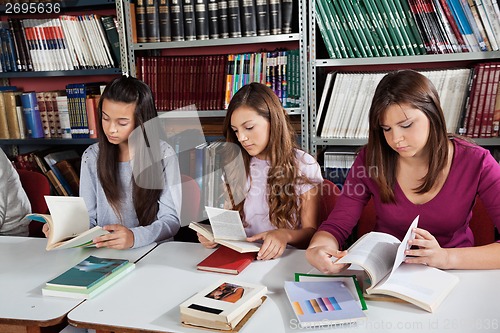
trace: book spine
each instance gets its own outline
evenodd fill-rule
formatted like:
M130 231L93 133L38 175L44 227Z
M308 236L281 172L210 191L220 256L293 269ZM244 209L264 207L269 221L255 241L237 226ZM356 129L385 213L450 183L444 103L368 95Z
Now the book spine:
M171 25L170 18L169 5L167 0L160 0L159 6L158 11L159 9L159 21L160 37L160 41L163 42L170 42L171 40Z
M267 0L255 0L256 6L256 15L257 31L257 35L261 36L265 36L270 35L269 9L268 5Z
M184 26L184 37L186 41L196 40L196 29L195 20L194 1L196 0L183 0L183 4Z
M280 0L269 0L270 26L271 35L275 35L280 34L282 33L281 12L281 5Z
M68 96L55 96L57 106L60 124L61 130L61 137L65 139L71 139L72 137L71 124L69 111L68 107Z
M45 102L44 96L44 92L36 92L36 95L38 107L44 135L44 138L49 138L51 137L50 128L48 117L47 106Z
M209 39L209 21L208 0L195 0L195 6L196 28L196 33L197 39L202 40Z
M36 96L36 92L26 92L21 94L21 99L25 121L27 129L28 136L31 138L44 138L44 133Z
M217 3L218 10L219 24L219 32L220 38L229 38L229 26L228 5L228 1L226 0L218 0Z
M104 16L100 18L104 27L107 38L111 47L112 55L114 63L119 67L120 61L121 60L120 51L119 37L116 25L113 16Z
M136 12L136 16L137 38L137 42L140 43L145 43L148 41L147 38L148 37L147 28L146 5L145 1L148 1L146 0L137 0L135 8Z
M208 0L208 12L209 34L209 38L212 39L218 39L219 37L219 27L218 8L218 4L217 0Z
M232 38L237 38L242 36L241 27L241 21L240 14L239 1L237 0L228 0L228 16L229 36Z
M160 42L160 37L159 14L159 5L158 1L152 0L146 0L146 22L147 42L155 43L156 42Z
M5 91L3 94L4 103L5 107L6 121L9 133L9 137L12 139L21 139L21 135L17 112L16 107L16 96L17 92L9 91ZM0 114L0 118L2 117Z
M170 6L172 41L185 41L184 34L184 16L183 11L182 0L171 0Z
M282 21L282 32L283 34L287 34L292 33L292 28L293 6L293 0L283 0L281 1Z
M11 138L10 135L7 118L4 99L4 93L0 91L0 139L7 139Z
M257 36L256 10L254 0L240 0L241 15L242 27L242 36L245 37Z

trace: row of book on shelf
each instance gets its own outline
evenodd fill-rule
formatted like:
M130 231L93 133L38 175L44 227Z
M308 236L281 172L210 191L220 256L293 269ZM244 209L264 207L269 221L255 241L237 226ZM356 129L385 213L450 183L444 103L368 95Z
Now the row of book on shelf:
M178 57L158 56L152 56L136 57L137 77L150 86L154 94L158 110L171 110L194 104L198 110L221 110L226 109L232 97L243 85L253 82L259 82L265 84L275 92L284 107L298 107L300 102L300 63L298 50L278 50L270 52L261 52L241 54Z
M363 0L355 2L351 0L316 0L317 23L330 58L378 57L487 51L499 50L500 42L500 8L497 0L385 0L381 1L371 0Z
M30 91L24 92L20 91L14 86L3 86L0 90L0 139L51 138L97 138L97 107L100 95L105 86L103 82L77 83L68 84L64 90L38 92Z
M499 137L500 121L500 63L481 63L470 69L453 69L422 71L421 73L428 77L437 89L449 133L457 133L474 138ZM349 73L331 72L326 75L325 86L318 105L316 135L323 138L368 138L368 113L377 84L386 73Z
M288 34L292 32L292 21L293 11L298 9L298 1L288 0L230 0L188 0L154 1L138 0L131 10L136 29L136 39L138 43L200 40L257 36Z
M73 16L69 15L61 15L56 18L32 19L22 19L10 18L6 21L0 22L0 39L1 43L0 58L0 72L34 71L76 70L83 69L113 68L118 67L120 60L120 49L116 18L112 16L101 16L94 14Z

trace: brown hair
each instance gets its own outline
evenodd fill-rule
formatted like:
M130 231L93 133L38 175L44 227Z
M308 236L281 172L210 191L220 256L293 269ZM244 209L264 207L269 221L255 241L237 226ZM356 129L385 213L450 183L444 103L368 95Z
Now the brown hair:
M301 202L297 203L297 194L295 189L298 184L310 183L310 180L300 174L296 156L297 138L288 116L276 94L264 84L254 82L243 86L234 96L229 104L223 127L223 133L227 142L236 144L243 156L244 168L235 169L226 174L227 177L236 177L244 181L236 189L237 195L227 187L226 188L231 200L232 209L239 211L244 222L245 220L243 209L244 201L236 202L232 199L237 196L241 198L245 198L245 182L249 175L250 163L251 156L242 147L231 127L231 118L234 111L242 106L250 107L263 117L267 119L270 125L270 132L269 141L265 150L269 159L270 165L267 181L269 212L269 217L271 224L278 228L289 228L296 229L299 223L301 208ZM269 189L277 189L279 190L271 193ZM244 177L240 176L244 171Z
M97 173L107 199L109 203L119 218L121 219L120 208L120 200L122 196L122 191L118 177L119 159L119 149L118 145L111 144L107 139L102 126L102 108L103 100L131 104L135 104L134 119L134 123L136 128L140 126L144 129L144 123L156 117L157 113L152 93L149 87L144 82L132 77L122 76L115 79L108 84L104 90L99 101L98 108L98 141L99 149L97 163ZM134 206L140 225L143 226L148 225L155 220L159 209L158 202L162 192L162 189L151 189L143 188L137 185L136 180L132 176L133 192L132 196Z
M377 170L371 174L380 188L381 201L385 203L394 202L394 185L396 181L396 169L398 154L389 145L386 141L382 128L380 127L381 119L389 106L407 104L422 111L429 120L430 124L429 136L425 147L428 151L432 151L433 157L429 159L427 175L423 177L421 185L414 189L415 193L424 193L430 191L434 185L440 173L446 166L449 152L448 143L448 136L445 121L438 94L432 82L425 76L413 70L401 70L390 73L383 77L376 89L369 112L369 136L366 148L366 166L368 170Z

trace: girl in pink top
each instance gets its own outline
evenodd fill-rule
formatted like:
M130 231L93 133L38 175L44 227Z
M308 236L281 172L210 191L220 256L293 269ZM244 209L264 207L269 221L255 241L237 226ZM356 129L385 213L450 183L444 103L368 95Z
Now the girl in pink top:
M227 187L228 200L226 206L230 209L239 210L249 241L262 241L262 246L256 258L264 260L280 257L288 244L301 248L306 248L317 227L318 195L318 185L322 183L320 167L313 157L297 148L295 131L292 127L287 114L275 93L265 85L258 83L251 83L241 88L234 96L230 102L224 124L223 132L227 142L235 144L243 154L244 168L236 168L226 173L225 177L242 180L237 186ZM200 242L206 247L216 247L215 243L210 242L202 236L198 235Z
M311 264L324 273L335 273L345 269L344 265L333 263L331 257L341 257L346 253L339 250L356 225L365 204L373 197L377 218L375 230L391 234L401 239L415 217L419 215L419 228L415 229L416 239L410 242L413 248L407 251L407 263L424 264L444 269L487 269L500 268L500 244L496 243L473 248L474 240L469 224L476 195L480 196L497 228L500 229L500 167L488 151L474 144L447 133L443 114L435 86L423 75L409 69L388 74L380 82L375 92L369 114L369 134L368 143L360 152L347 178L346 183L333 211L314 236L305 255Z

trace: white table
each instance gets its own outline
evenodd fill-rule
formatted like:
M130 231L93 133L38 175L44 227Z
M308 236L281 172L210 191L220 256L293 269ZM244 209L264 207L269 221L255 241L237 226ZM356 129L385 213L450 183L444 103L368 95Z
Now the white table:
M53 326L64 322L67 313L81 302L81 300L43 296L41 290L45 282L57 276L90 255L104 257L128 259L134 263L152 249L156 244L137 249L123 251L106 249L72 249L45 251L47 239L36 238L0 236L0 332L39 332L41 327Z
M129 332L146 331L163 332L208 332L184 327L179 322L179 304L209 284L223 278L224 274L196 271L196 264L212 252L197 244L171 242L159 245L138 263L136 269L117 285L93 299L84 302L68 314L68 320L72 325L106 331ZM500 332L500 307L497 302L500 298L500 269L490 271L454 271L460 278L460 283L434 313L429 313L407 303L368 301L367 320L354 327L342 327L341 332L460 332L469 333L479 331ZM294 314L283 289L283 280L293 280L293 272L308 272L312 268L306 261L303 250L287 250L282 258L270 261L256 261L249 266L236 278L245 281L264 284L269 288L269 298L246 324L241 332L284 332L311 331L298 329ZM328 330L339 332L337 327Z

